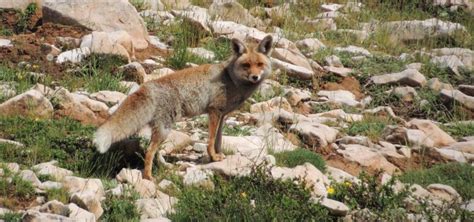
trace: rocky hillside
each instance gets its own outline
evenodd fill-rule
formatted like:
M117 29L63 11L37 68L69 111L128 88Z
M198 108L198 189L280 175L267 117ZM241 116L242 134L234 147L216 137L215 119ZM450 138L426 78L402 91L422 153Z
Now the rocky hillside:
M469 0L355 1L347 0L69 0L0 0L0 191L0 221L320 221L474 221L474 3ZM207 115L177 122L159 153L165 163L155 163L153 181L142 179L144 151L149 143L150 129L145 127L134 136L117 144L106 155L96 152L91 141L95 129L113 113L125 98L145 82L165 76L184 68L223 61L232 53L230 38L246 41L258 41L271 34L275 42L271 57L273 73L240 109L230 114L225 121L223 141L225 160L211 163L207 154Z

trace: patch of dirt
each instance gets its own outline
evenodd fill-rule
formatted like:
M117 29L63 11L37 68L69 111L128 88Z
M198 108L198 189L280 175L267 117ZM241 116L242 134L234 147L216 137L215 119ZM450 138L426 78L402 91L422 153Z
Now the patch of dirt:
M331 82L326 83L321 86L321 89L333 91L334 90L346 90L352 92L356 97L356 99L362 99L364 95L361 90L360 84L358 80L353 77L345 77L339 83Z
M149 45L148 48L147 48L143 50L138 50L135 52L135 56L137 60L144 61L142 60L148 59L154 56L160 56L164 58L165 57L169 56L169 52L166 50L161 49L157 48L152 45Z
M79 38L91 32L83 28L77 27L59 25L50 23L47 23L37 28L36 32L28 34L21 34L8 37L8 39L13 40L14 47L4 47L0 48L0 60L6 65L10 67L14 67L21 62L26 62L32 65L32 71L39 72L58 77L62 76L67 66L58 65L53 61L48 61L45 54L41 51L41 45L45 43L56 45L56 37L62 36L63 37L68 37Z

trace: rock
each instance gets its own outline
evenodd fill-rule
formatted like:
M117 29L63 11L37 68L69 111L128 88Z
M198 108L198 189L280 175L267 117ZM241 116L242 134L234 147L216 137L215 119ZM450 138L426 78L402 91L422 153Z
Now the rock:
M236 22L243 25L251 27L263 27L264 25L262 21L255 17L251 15L247 9L237 2L231 1L232 2L221 3L215 2L209 6L209 13L211 16L216 18L215 20L231 21Z
M325 147L331 143L335 141L338 133L338 130L325 125L324 124L314 123L308 121L304 121L291 125L289 130L297 134L301 137L304 142L315 149Z
M238 24L234 22L226 21L216 21L209 23L212 29L214 34L223 36L230 39L232 38L236 38L240 40L247 41L260 41L268 35L270 35L255 28L251 28L244 25ZM295 44L289 40L280 36L276 34L269 34L273 36L273 38L275 43L275 47L286 48L292 50L298 50Z
M145 70L141 64L137 62L133 62L126 65L120 66L118 69L118 73L124 75L124 79L129 81L133 81L139 83L139 84L144 83L145 78L147 74L146 74Z
M309 30L314 31L336 31L337 29L337 25L334 19L332 18L320 18L318 19L307 19L305 20L300 24L304 27L309 28Z
M236 153L241 155L249 159L254 160L258 160L262 156L267 154L266 148L265 150L265 145L260 137L256 136L244 136L246 137L238 136L223 136L222 141L222 149L227 152Z
M159 49L166 50L168 50L169 47L164 43L160 41L160 39L156 36L149 36L149 43L153 46Z
M214 185L211 178L212 178L213 174L211 171L207 170L203 170L196 168L187 168L185 173L183 177L183 181L184 185L189 186L201 186L207 188L212 188L215 186Z
M40 184L38 188L44 190L59 189L63 187L62 183L51 181L45 181Z
M104 211L101 205L100 201L96 196L96 194L91 190L87 190L89 191L84 191L73 193L71 197L71 202L76 204L80 207L87 210L95 215L96 218L100 218Z
M434 57L429 61L432 63L437 64L441 67L446 67L450 69L451 71L457 75L461 75L460 74L459 68L464 66L463 62L456 56L454 55L451 55L447 56L438 56Z
M439 155L448 160L453 161L459 162L461 163L465 163L474 161L474 154L466 153L450 149L446 149L443 148L439 149L432 150L433 152L437 152Z
M387 91L387 93L396 95L396 96L400 97L403 101L408 102L414 101L414 100L418 98L418 95L416 91L413 87L407 86L405 87L397 87L391 90Z
M51 118L53 114L53 107L50 101L45 97L39 91L35 90L29 90L12 98L0 104L0 116L15 116L19 115L24 116L28 116L36 118Z
M470 141L468 141L453 143L450 145L446 147L442 147L445 149L449 149L461 152L467 153L474 154L474 140Z
M34 210L28 210L23 214L22 219L22 221L29 222L51 222L55 221L68 222L75 222L76 220L63 216L55 214L46 213L42 213L38 211Z
M192 141L190 137L185 133L174 130L171 130L171 131L168 135L165 141L163 142L161 150L165 151L168 154L176 150L179 150L191 144Z
M135 203L136 206L141 215L141 219L153 218L157 218L162 217L168 214L173 212L173 205L177 202L177 198L171 197L159 191L158 192L157 198L153 199L138 199Z
M74 63L78 63L82 62L83 59L87 57L91 54L91 50L89 48L85 47L83 48L78 48L66 51L63 52L59 54L56 60L56 63L61 64L67 62Z
M12 9L21 10L21 11L26 9L28 5L33 4L31 3L36 3L39 1L35 0L3 0L1 1L0 2L0 9Z
M308 69L303 67L294 65L274 58L271 58L272 64L275 68L280 69L285 73L289 75L290 76L303 80L311 80L315 73L311 70L313 69Z
M76 204L72 203L71 203L67 205L69 212L69 218L70 218L76 221L91 222L95 222L96 220L96 218L94 214L77 206Z
M172 11L173 15L178 16L179 16L185 19L185 21L189 22L193 25L198 28L200 32L206 33L210 33L212 31L211 30L208 24L210 23L211 19L211 18L208 12L208 9L199 7L197 6L190 6L183 10L174 10Z
M349 45L351 46L343 47L335 47L334 50L340 52L346 52L354 54L358 55L357 54L366 56L370 56L372 54L369 51L363 48L355 46Z
M432 89L433 90L438 92L444 89L452 90L454 89L451 84L441 82L438 78L433 78L429 80L428 80L427 84L428 88Z
M434 146L438 147L447 146L452 144L456 142L452 137L441 129L435 124L430 120L414 119L409 122L409 124L413 127L422 131L426 134L426 136L434 142Z
M349 68L339 67L324 66L324 69L329 72L337 75L341 77L347 77L351 72L352 74L353 70Z
M444 57L455 56L456 56L458 60L459 60L463 63L462 67L469 70L473 70L474 68L474 51L470 49L464 48L440 48L438 49L432 49L430 54L428 54L434 58L438 56Z
M68 217L69 215L69 210L67 206L66 206L62 203L56 200L52 200L40 206L39 211L43 213L46 213L55 214Z
M470 110L474 110L474 98L473 96L469 96L465 94L458 90L451 90L443 89L440 94L443 99L450 102L456 102L460 104Z
M24 143L23 145L22 143L10 140L8 140L0 138L0 144L3 144L12 145L16 147L24 147Z
M218 173L223 174L229 176L245 176L250 174L251 170L251 168L255 163L240 154L237 154L233 155L229 155L223 160L218 162L214 162L202 165L198 165L197 167L201 169L207 169L215 171Z
M7 163L2 166L6 167L9 171L10 169L10 172L15 173L19 172L20 168L19 164L15 163ZM0 166L2 165L1 163Z
M38 187L41 185L41 182L33 171L29 170L22 170L19 174L19 175L22 179L22 180L30 182L33 186Z
M178 9L185 9L190 7L191 5L190 1L188 0L161 0L161 1L165 7L165 8Z
M331 111L315 114L311 114L308 116L312 118L313 120L314 118L315 117L320 117L333 118L346 122L353 122L362 121L364 117L363 115L359 114L350 114L346 113L343 109L336 109ZM327 121L325 120L321 121L323 122L323 123Z
M48 162L42 163L36 165L32 167L33 171L34 169L38 175L43 175L52 176L55 180L60 181L67 176L69 176L73 174L73 172L69 170L61 168L56 166L57 162L58 161L52 161Z
M326 174L329 179L331 180L332 179L337 182L340 183L342 183L347 181L353 183L359 183L360 181L357 177L353 176L350 174L340 169L329 166L327 166L326 170Z
M383 24L378 28L383 28L383 30L386 30L400 40L403 41L426 40L424 39L432 38L447 37L452 35L457 32L466 32L465 27L458 23L446 22L436 18L430 18L432 19L420 20L402 21L398 21L388 22Z
M134 184L138 182L138 181L142 179L142 175L141 171L134 169L129 169L123 168L116 176L117 181L124 183Z
M75 194L76 193L80 194L84 192L87 195L91 194L90 193L94 194L94 198L98 200L102 200L105 195L105 193L104 188L100 179L93 179L87 178L87 179L74 176L66 176L63 180L63 185L66 190L71 194Z
M342 35L351 37L357 39L355 40L361 43L368 39L370 35L369 34L367 31L362 30L344 29L339 29L338 28L337 33L343 34Z
M414 87L424 86L426 83L426 79L423 74L419 73L416 69L407 69L403 71L398 73L394 73L375 76L370 77L372 82L378 85L383 84L397 84L406 85Z
M63 50L69 50L77 48L79 48L81 43L81 39L77 38L69 37L63 37L60 36L56 37L56 45Z
M308 101L311 99L311 92L307 91L309 90L304 90L297 88L288 88L290 89L285 89L285 93L284 95L287 100L290 104L292 106L296 106L298 103Z
M335 55L330 55L332 56L327 56L325 59L326 64L331 67L334 67L339 68L344 67L340 59Z
M474 85L459 85L458 88L458 90L467 95L473 97L474 95Z
M171 220L165 217L157 217L159 218L146 219L142 219L139 221L144 222L171 222Z
M323 199L319 201L320 204L329 210L332 215L340 216L344 216L347 215L350 209L345 204L338 201L327 198L321 198Z
M187 48L188 52L197 56L204 59L213 61L215 57L215 53L211 51L204 48Z
M261 152L260 150L260 156L264 155L265 153L269 153L270 151L274 153L278 153L286 151L291 151L296 149L297 147L290 142L284 135L282 135L278 129L272 126L272 124L268 123L264 124L257 129L254 133L254 135L260 137L261 143L263 145L259 146L262 147L267 151L265 152Z
M128 60L134 57L134 49L132 41L130 36L124 31L118 31L109 33L105 32L94 31L90 34L83 37L81 45L81 48L89 48L91 53L100 54L106 54L119 56Z
M415 69L419 71L422 69L423 63L412 63L408 64L404 67L407 69Z
M285 110L292 113L292 109L290 103L283 97L276 97L266 101L262 102L251 105L250 110L251 113L255 113L270 112L281 109Z
M71 93L65 88L59 88L53 93L52 98L57 102L57 106L56 115L66 117L77 120L84 124L100 125L102 123L108 118L108 107L104 103L93 100L84 95L79 94Z
M134 170L123 168L116 177L116 178L119 182L131 184L135 190L135 191L139 193L141 197L145 198L149 198L154 196L155 195L157 190L155 185L152 181L144 179L142 179L142 175L140 171L138 170Z
M467 211L472 213L473 211L474 213L474 199L472 199L470 200L464 204L462 204L461 208L467 210Z
M132 37L133 45L136 49L144 49L148 47L148 33L143 20L138 14L135 8L126 0L104 0L99 2L92 0L72 0L68 1L56 0L44 0L42 5L43 17L43 22L49 22L67 25L79 25L95 31L111 32L124 30Z
M10 98L16 95L17 93L15 87L15 83L13 82L0 82L0 97L5 98Z
M299 180L304 183L305 186L312 190L312 195L318 197L326 197L327 195L326 185L329 185L329 181L327 177L320 171L310 163L305 163L305 164L297 166L293 168L281 167L275 167L271 168L271 175L274 179L291 180Z
M163 179L158 185L158 186L161 190L165 190L171 187L175 186L173 182L169 180L165 179Z
M353 144L340 144L341 149L338 149L337 152L343 155L345 159L350 161L359 163L362 166L367 168L372 171L376 171L376 170L380 169L387 173L392 174L399 170L397 167L385 159L383 155L367 147L361 145Z
M272 57L273 57L282 61L287 62L294 65L305 68L309 70L312 70L311 64L308 61L299 51L295 51L283 48L274 48L272 51Z
M295 42L296 46L301 50L304 52L308 52L313 53L321 49L326 48L326 47L322 42L315 38L308 38L306 39L300 40Z
M418 147L422 146L427 147L434 147L434 143L423 131L416 129L408 129L403 127L393 126L387 126L383 132L383 138L387 141L392 143L406 145L407 143L413 146Z
M448 202L456 202L460 203L462 200L461 196L459 194L455 189L450 186L441 184L432 184L427 187L427 190L437 197Z
M327 12L337 11L338 10L343 7L344 7L343 5L339 4L323 4L319 7L323 10Z
M158 79L164 76L174 73L175 71L171 69L167 68L160 68L162 69L157 69L152 72L151 74L146 76L145 81L145 82L150 81L156 79Z
M1 39L0 37L0 48L5 47L13 47L13 45L11 41L12 40L5 39Z
M109 91L103 90L105 91L101 91L91 94L90 97L98 101L105 102L103 103L114 105L124 100L124 99L128 96L120 92L114 91Z
M355 95L349 91L344 90L340 90L330 91L322 90L317 93L318 96L322 97L323 100L340 105L355 106L359 106L359 102L355 100Z

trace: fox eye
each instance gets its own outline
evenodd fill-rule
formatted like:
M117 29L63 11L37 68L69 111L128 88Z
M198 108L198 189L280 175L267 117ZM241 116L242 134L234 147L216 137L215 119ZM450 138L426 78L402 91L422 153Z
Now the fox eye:
M260 62L256 65L258 65L258 67L263 67L264 65L264 63Z
M250 68L250 64L248 63L243 63L242 66L245 70L246 69Z

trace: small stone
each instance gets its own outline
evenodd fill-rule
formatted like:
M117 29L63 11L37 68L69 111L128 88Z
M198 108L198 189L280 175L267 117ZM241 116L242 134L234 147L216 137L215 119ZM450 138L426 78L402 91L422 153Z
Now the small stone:
M98 198L96 198L96 194L92 191L88 191L84 192L80 192L74 193L71 197L71 202L76 204L80 207L86 209L95 215L96 218L100 218L104 211Z
M33 171L29 170L22 170L19 174L20 177L24 180L32 183L33 186L38 187L41 185L41 182Z
M376 85L387 84L398 84L410 86L415 87L422 86L426 84L426 79L423 74L419 73L418 70L414 69L408 69L398 73L384 74L385 75L372 76L371 79Z
M347 215L350 209L345 204L338 201L327 198L323 198L323 199L319 201L320 204L328 209L332 215L340 216L344 216Z

